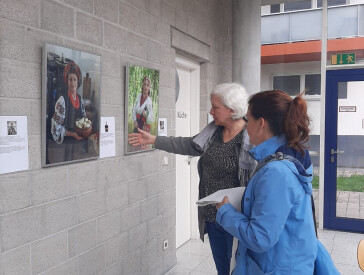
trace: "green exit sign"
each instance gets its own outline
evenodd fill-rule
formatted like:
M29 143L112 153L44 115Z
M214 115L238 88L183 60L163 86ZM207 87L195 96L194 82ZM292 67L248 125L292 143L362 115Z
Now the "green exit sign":
M338 65L351 64L355 64L355 53L349 53L345 54L333 54L331 57L331 65Z

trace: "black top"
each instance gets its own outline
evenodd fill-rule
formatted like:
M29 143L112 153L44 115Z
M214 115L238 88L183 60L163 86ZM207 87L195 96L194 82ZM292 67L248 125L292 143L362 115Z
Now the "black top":
M236 187L240 185L238 174L238 157L236 151L236 143L241 139L242 131L232 139L226 143L223 142L222 129L220 126L216 133L217 136L205 154L202 155L200 160L201 162L200 196L202 198L203 198L219 190ZM208 205L203 207L202 211L203 219L209 222L215 221L216 214L217 210L215 205Z

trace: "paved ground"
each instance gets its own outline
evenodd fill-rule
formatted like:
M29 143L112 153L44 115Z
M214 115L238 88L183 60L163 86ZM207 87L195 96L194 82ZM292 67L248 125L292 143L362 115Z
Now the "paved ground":
M360 240L364 238L364 234L359 234L326 230L318 230L319 240L322 242L330 253L336 266L342 275L363 275L364 273L359 268L357 262L357 247ZM217 274L209 245L208 240L204 243L199 240L190 240L177 250L177 266L168 273L168 275L183 275L187 274L194 275L213 275ZM342 217L359 218L364 219L364 193L354 192L339 191L337 198L337 215ZM314 190L313 194L315 203L318 207L318 190ZM318 211L316 211L316 219L318 216Z
M319 240L323 243L330 253L336 266L342 275L363 275L364 273L359 268L357 262L357 246L360 240L364 238L364 234L347 233L343 232L324 230L318 230ZM204 243L199 240L191 240L186 243L177 250L177 266L168 273L168 275L184 275L188 274L193 275L215 275L217 274L209 245L208 240Z

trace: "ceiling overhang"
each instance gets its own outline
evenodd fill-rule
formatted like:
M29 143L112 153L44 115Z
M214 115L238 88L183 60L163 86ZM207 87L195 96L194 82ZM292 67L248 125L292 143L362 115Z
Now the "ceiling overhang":
M298 62L319 61L321 60L321 41L305 41L303 42L299 42L279 44L267 45L263 45L261 48L261 64L265 64L288 63ZM358 37L354 38L336 39L328 40L327 44L328 58L330 58L331 54L338 53L355 53L357 58L364 58L364 37Z

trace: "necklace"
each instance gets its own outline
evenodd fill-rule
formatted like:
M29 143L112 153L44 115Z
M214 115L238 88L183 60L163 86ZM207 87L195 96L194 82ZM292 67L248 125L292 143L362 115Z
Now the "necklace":
M68 96L71 102L74 107L74 108L78 109L79 107L79 100L77 96L77 93L75 97L69 90L68 92Z

